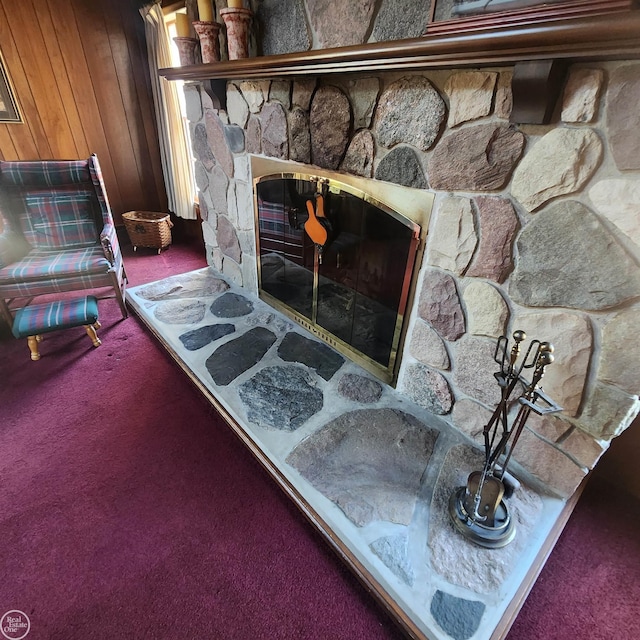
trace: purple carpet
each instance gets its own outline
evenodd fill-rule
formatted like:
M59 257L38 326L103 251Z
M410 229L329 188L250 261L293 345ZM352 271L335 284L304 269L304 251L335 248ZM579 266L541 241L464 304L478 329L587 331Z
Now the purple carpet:
M0 342L0 615L14 608L26 612L32 622L28 640L159 639L386 639L403 637L398 628L331 551L135 316L122 321L115 300L100 301L102 347L95 349L81 327L47 335L41 346L42 360L31 363L26 341L9 339ZM609 494L609 486L592 481L510 632L509 640L536 640L557 638L634 640L640 637L640 513L638 502ZM163 253L125 251L127 269L132 286L205 266L198 250L176 244Z

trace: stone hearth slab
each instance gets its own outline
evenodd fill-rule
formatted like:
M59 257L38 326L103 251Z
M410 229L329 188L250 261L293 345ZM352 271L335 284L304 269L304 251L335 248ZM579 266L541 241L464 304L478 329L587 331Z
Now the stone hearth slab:
M252 294L228 282L212 268L207 268L127 290L129 304L285 491L411 637L438 640L493 640L503 637L569 514L571 505L552 496L524 475L508 504L517 528L515 541L501 549L482 549L458 534L448 517L448 498L481 463L481 454L468 437L391 387L381 383Z

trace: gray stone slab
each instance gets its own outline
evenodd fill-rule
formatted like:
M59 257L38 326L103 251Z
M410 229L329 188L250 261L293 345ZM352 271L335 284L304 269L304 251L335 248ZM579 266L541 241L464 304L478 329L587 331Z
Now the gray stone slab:
M326 344L305 337L295 332L288 332L278 348L278 354L284 361L301 363L315 370L324 380L329 380L343 364L345 359Z
M218 115L213 110L207 110L205 114L205 120L207 139L210 149L216 161L230 178L234 176L234 167L233 158L224 134L224 124Z
M419 189L423 189L428 187L424 172L417 154L413 149L407 146L399 146L390 151L380 162L375 171L375 178L381 180Z
M640 111L638 107L640 100L640 64L633 64L615 69L611 75L606 97L607 129L609 144L618 170L640 170L640 155L638 151L640 144Z
M640 344L637 339L629 339L636 335L640 326L640 309L636 307L625 310L611 317L602 329L602 348L598 375L600 379L615 385L631 394L637 394L640 390Z
M489 339L467 335L459 341L455 356L453 371L453 382L461 392L490 407L494 407L500 399L500 389L493 374L497 366L493 357L495 352L495 341Z
M223 125L225 139L230 149L234 153L242 153L245 149L245 138L243 129L236 125Z
M228 200L227 195L229 183L229 180L225 172L218 166L217 166L212 169L210 181L209 194L211 197L213 211L217 214L228 215Z
M402 389L405 394L420 406L437 415L444 415L450 412L454 401L453 394L445 377L440 373L431 369L420 363L413 363L407 366L402 382Z
M341 170L349 173L366 177L371 177L373 172L375 145L372 133L367 129L363 129L356 133L349 144L343 160L340 166Z
M637 265L595 214L581 203L569 200L560 202L539 212L522 231L517 241L519 257L511 278L509 292L514 301L525 306L562 307L595 311L616 307L640 295L640 273Z
M309 50L311 43L306 20L303 0L262 0L258 5L256 13L256 20L259 31L262 35L262 53L267 56Z
M208 170L212 169L215 163L215 159L208 143L206 127L203 123L199 123L193 128L192 137L192 145L194 154L196 159L201 162L204 167Z
M430 611L436 622L445 632L455 640L467 640L472 637L479 627L483 615L486 607L484 603L457 597L437 589L431 602Z
M309 110L312 97L316 87L317 80L314 76L310 78L300 78L293 81L292 94L292 107L299 107L304 110Z
M194 174L196 185L200 191L204 191L208 188L209 184L209 180L207 172L201 162L196 162L194 166Z
M254 303L244 296L234 293L227 292L223 295L214 301L210 308L212 314L217 317L226 318L242 317L251 313L254 308Z
M220 215L218 219L217 239L220 249L224 255L230 258L239 264L241 261L242 253L236 230L234 226L227 217Z
M167 324L177 325L182 324L196 324L203 320L206 310L206 306L202 301L192 300L168 300L159 302L154 310L154 315L158 320Z
M284 105L284 109L289 109L291 105L291 82L287 80L272 80L268 97L269 101L277 101Z
M265 155L282 159L287 159L288 155L288 143L287 120L285 111L282 105L278 102L269 102L264 105L261 115L261 132L262 136L261 143L263 152Z
M376 77L368 77L362 78L358 77L347 81L346 84L353 110L353 127L355 130L362 129L369 129L372 117L377 104L377 97L380 90L380 79Z
M376 16L370 42L385 42L385 41L420 37L424 32L427 25L431 8L431 2L417 2L413 0L382 0L380 7Z
M309 113L298 107L294 107L287 115L289 138L289 155L291 160L308 164L311 160L311 141L309 123Z
M355 374L346 374L341 377L338 386L338 393L349 400L365 404L376 402L381 397L383 388L380 383L370 378Z
M228 283L217 277L211 272L205 271L178 275L145 286L137 291L137 295L146 300L154 301L193 298L199 298L216 295L229 289Z
M223 386L227 385L260 361L276 340L275 334L267 329L260 327L255 327L242 335L218 348L206 361L206 368L216 384Z
M294 431L323 408L323 393L316 385L311 375L300 366L272 366L261 370L249 380L241 385L238 390L239 396L247 412L248 419L258 425L285 431Z
M387 536L379 538L371 543L370 547L373 551L395 575L408 585L412 586L415 579L415 574L408 555L408 536L403 534L394 536Z
M260 118L252 114L248 120L246 130L246 147L247 153L260 154L262 151L262 131Z
M428 427L411 415L395 409L363 409L344 414L328 423L320 430L303 440L289 455L286 461L295 468L320 492L339 506L348 518L358 526L363 526L378 519L407 525L411 520L423 475L433 451L438 432Z
M450 360L443 340L432 326L420 319L416 319L409 343L409 353L420 362L426 365L447 371L450 367Z
M198 191L198 196L199 208L200 214L200 218L204 221L209 221L209 206L207 202L208 197L202 191Z
M350 103L345 93L336 86L323 86L316 91L311 104L310 114L311 150L312 163L321 167L331 169L337 169L348 145L352 114Z
M445 115L445 104L439 93L427 79L421 76L413 76L403 78L390 84L381 94L374 119L374 131L378 143L389 149L399 143L411 144L423 151L429 150L436 140L443 126Z
M375 0L351 0L347 2L329 2L325 0L306 0L311 24L316 34L320 48L329 48L361 44L365 42L365 36L368 31L375 5Z
M208 325L186 332L178 337L186 349L190 351L195 351L235 331L235 326L228 323L222 324Z

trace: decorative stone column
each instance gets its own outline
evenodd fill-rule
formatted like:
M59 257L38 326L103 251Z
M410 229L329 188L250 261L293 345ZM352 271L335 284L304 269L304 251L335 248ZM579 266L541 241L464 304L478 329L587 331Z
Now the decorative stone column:
M243 8L225 8L220 10L220 14L225 22L227 33L228 55L229 60L248 58L248 44L249 24L253 14L251 10Z
M178 48L181 67L195 64L195 50L198 43L198 39L187 37L179 36L174 38L174 41Z
M222 24L211 21L194 21L193 26L199 38L203 63L209 63L221 61L220 52L220 48L218 36Z

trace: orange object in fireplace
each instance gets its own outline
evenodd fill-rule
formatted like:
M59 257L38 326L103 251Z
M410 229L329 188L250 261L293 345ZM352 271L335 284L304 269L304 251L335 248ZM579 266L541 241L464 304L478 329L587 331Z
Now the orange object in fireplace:
M306 204L309 217L304 224L304 229L312 241L317 245L324 246L328 239L328 232L326 226L327 221L324 212L324 200L322 195L318 195L316 199L316 207L314 208L313 200L307 200ZM320 221L324 221L324 224Z

